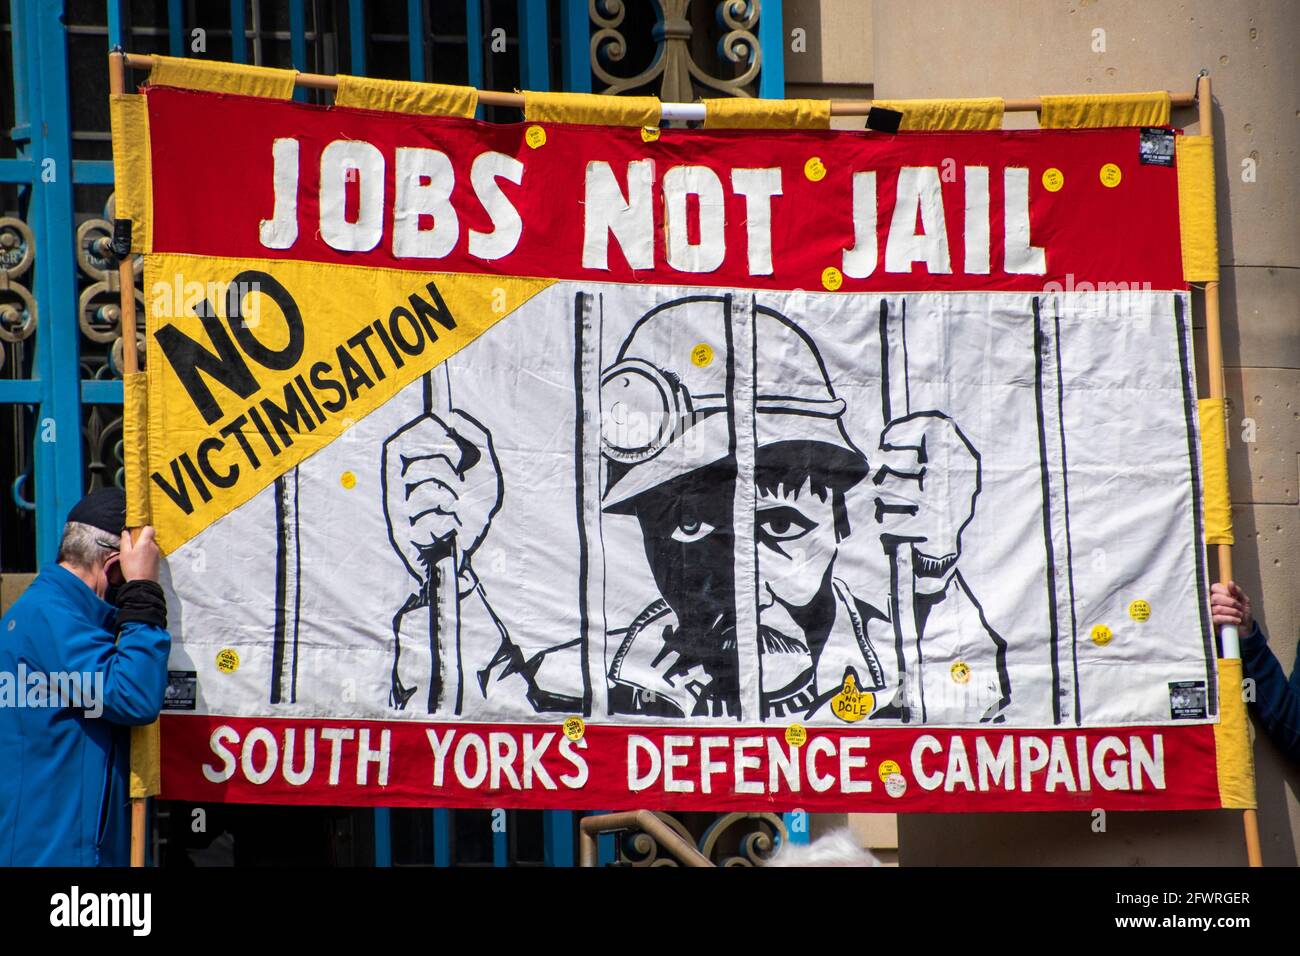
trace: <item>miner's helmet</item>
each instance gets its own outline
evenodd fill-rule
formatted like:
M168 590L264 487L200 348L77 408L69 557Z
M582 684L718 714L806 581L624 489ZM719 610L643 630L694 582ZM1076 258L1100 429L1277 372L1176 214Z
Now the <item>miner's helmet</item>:
M727 301L721 297L703 296L655 308L637 322L601 379L601 433L606 475L602 509L611 513L633 512L636 496L733 455L736 447L732 424L738 395L743 395L743 384L737 380L739 363L733 361L734 338L729 325ZM844 401L837 397L813 340L786 317L763 307L755 309L753 350L754 444L759 449L785 442L817 444L814 456L844 489L857 483L867 472L867 459L851 441L843 428Z

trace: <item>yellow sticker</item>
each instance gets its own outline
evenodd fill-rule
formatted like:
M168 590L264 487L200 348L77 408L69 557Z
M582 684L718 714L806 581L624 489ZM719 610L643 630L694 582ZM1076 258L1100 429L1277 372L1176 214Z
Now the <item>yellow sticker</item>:
M1044 187L1050 192L1057 192L1063 187L1064 177L1062 171L1055 167L1050 167L1042 174L1042 182Z
M843 285L843 276L839 269L833 266L825 268L822 274L822 285L829 291L836 291Z
M1100 181L1105 187L1112 188L1116 186L1121 182L1122 176L1121 170L1115 163L1107 163L1100 168L1099 175Z
M661 129L656 126L646 126L641 128L641 137L644 142L648 143L658 141L661 135Z
M714 351L711 346L706 343L698 343L691 351L691 360L694 365L701 368L709 366L712 362L714 357Z
M529 147L535 149L540 147L546 143L547 139L547 134L545 129L541 126L533 125L528 128L525 135L526 142Z
M878 773L882 783L890 776L894 774L901 774L901 768L899 764L892 760L885 760L879 766Z
M807 179L814 182L820 181L825 177L827 170L820 157L814 156L807 160L804 167L804 172Z
M1131 602L1128 608L1128 613L1133 620L1139 622L1145 622L1151 617L1151 608L1148 602L1144 600L1139 599Z
M585 733L585 723L581 717L575 716L565 720L563 724L563 732L568 739L575 742L581 740Z
M785 732L785 739L788 744L792 746L799 747L803 746L807 739L807 731L801 724L793 724L788 726Z
M970 668L965 662L957 661L951 666L951 675L953 680L959 684L965 684L970 680L971 674Z
M831 710L838 717L847 722L856 722L869 715L875 709L875 699L873 694L860 691L856 684L855 676L851 673L845 675L840 693L836 694L831 701Z
M240 664L240 658L238 653L232 648L223 648L216 656L216 664L219 671L223 673L232 673L237 670Z
M345 471L340 477L340 483L344 489L350 490L355 487L357 480L355 474L351 471Z
M1091 630L1091 640L1099 646L1104 646L1110 643L1114 635L1110 628L1103 624L1097 624Z

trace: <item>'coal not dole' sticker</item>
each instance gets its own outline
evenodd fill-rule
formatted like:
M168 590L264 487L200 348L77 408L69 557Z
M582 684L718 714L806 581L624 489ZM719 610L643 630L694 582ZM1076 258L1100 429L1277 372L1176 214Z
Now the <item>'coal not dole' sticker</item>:
M847 673L844 678L841 690L831 700L831 710L837 717L847 722L856 722L869 715L875 708L875 699L872 693L860 691L856 683L856 676L852 673Z

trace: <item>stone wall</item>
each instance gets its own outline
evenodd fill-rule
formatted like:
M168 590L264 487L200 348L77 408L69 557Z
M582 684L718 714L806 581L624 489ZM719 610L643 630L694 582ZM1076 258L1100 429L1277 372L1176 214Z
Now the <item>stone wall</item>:
M1192 91L1198 70L1209 69L1213 86L1226 390L1230 405L1230 477L1238 545L1233 550L1236 579L1250 592L1284 668L1295 662L1300 610L1300 497L1300 207L1295 186L1300 134L1300 5L1282 0L1224 3L1214 0L934 0L787 0L783 7L786 35L803 28L806 53L786 52L788 96L901 98L1000 96L1154 90ZM1201 814L1110 814L1105 834L1093 833L1089 814L911 816L900 819L898 830L902 863L1229 864L1246 862L1239 812ZM1300 772L1261 735L1255 742L1264 855L1266 864L1295 865L1300 837ZM1174 122L1199 133L1195 109L1175 111ZM1035 126L1032 114L1008 115L1008 128ZM1203 328L1199 331L1201 392L1205 394ZM861 120L836 123L860 128Z

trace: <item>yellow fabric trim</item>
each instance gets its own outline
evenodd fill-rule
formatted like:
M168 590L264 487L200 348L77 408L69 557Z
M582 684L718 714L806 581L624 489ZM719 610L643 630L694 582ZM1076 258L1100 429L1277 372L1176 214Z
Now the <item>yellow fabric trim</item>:
M1005 104L1003 98L973 98L969 99L935 100L875 100L872 105L900 112L904 115L900 125L900 130L1001 130Z
M1176 140L1179 210L1184 280L1188 282L1218 281L1219 277L1213 145L1211 136L1178 136Z
M160 750L160 726L157 720L147 726L132 726L130 752L130 797L135 798L155 796L160 793L161 785Z
M1079 128L1169 125L1172 104L1167 90L1147 93L1063 95L1045 95L1041 97L1040 128Z
M116 94L110 96L110 120L113 151L115 185L114 189L116 218L131 220L132 251L140 252L145 248L148 226L151 189L149 175L149 150L147 108L144 97L138 94Z
M164 556L248 500L365 417L556 281L551 278L441 273L293 260L241 259L160 252L146 257L143 288L152 290L147 298L148 456L150 515ZM304 318L302 352L293 368L256 368L257 391L242 398L225 386L212 386L222 416L209 424L159 343L158 330L169 325L211 351L215 346L196 313L188 289L227 289L232 278L249 268L271 274ZM328 368L325 378L336 379L345 360L358 361L347 341L380 316L393 327L396 309L421 311L420 349L396 367L381 348L376 356L386 374L354 392L343 408L323 409L317 419L303 403L309 394L330 395L329 388L295 385L295 375L305 378L318 361ZM220 431L251 407L262 416L270 415L268 402L298 411L278 424L265 417L266 433L254 427L241 428L260 463L256 469L238 441ZM287 334L283 310L264 292L238 290L265 326L259 337ZM199 446L211 440L202 454L208 465L228 477L225 487L206 482L206 498L187 475L198 464ZM227 294L216 294L210 300L225 322ZM183 497L175 500L154 477L155 473ZM354 477L372 481L378 474L358 469ZM438 293L436 309L430 283Z
M1257 805L1253 756L1242 689L1242 662L1238 659L1220 659L1218 663L1220 708L1219 721L1214 727L1217 772L1221 807L1231 809L1255 809Z
M334 103L338 106L422 115L473 117L477 109L479 93L475 88L462 86L379 79L340 75Z
M593 94L551 93L523 91L525 122L556 122L635 127L658 126L661 119L661 108L659 98L650 96L630 97Z
M1199 399L1198 406L1200 428L1203 487L1202 491L1206 544L1234 544L1230 499L1227 475L1226 436L1226 407L1223 399Z
M706 110L705 129L745 128L778 129L830 129L830 100L794 99L775 100L730 97L703 100Z
M150 127L146 100L146 106L144 113L145 170L146 174L145 184L144 227L144 233L141 239L137 240L133 233L132 242L133 251L138 245L144 254L153 253L152 236L153 189L152 153L149 147L150 139Z
M149 85L176 87L220 93L227 93L289 100L292 96L297 71L230 63L154 55L149 80Z
M124 376L123 452L126 499L126 524L128 528L136 528L150 523L147 442L147 374L141 371Z

